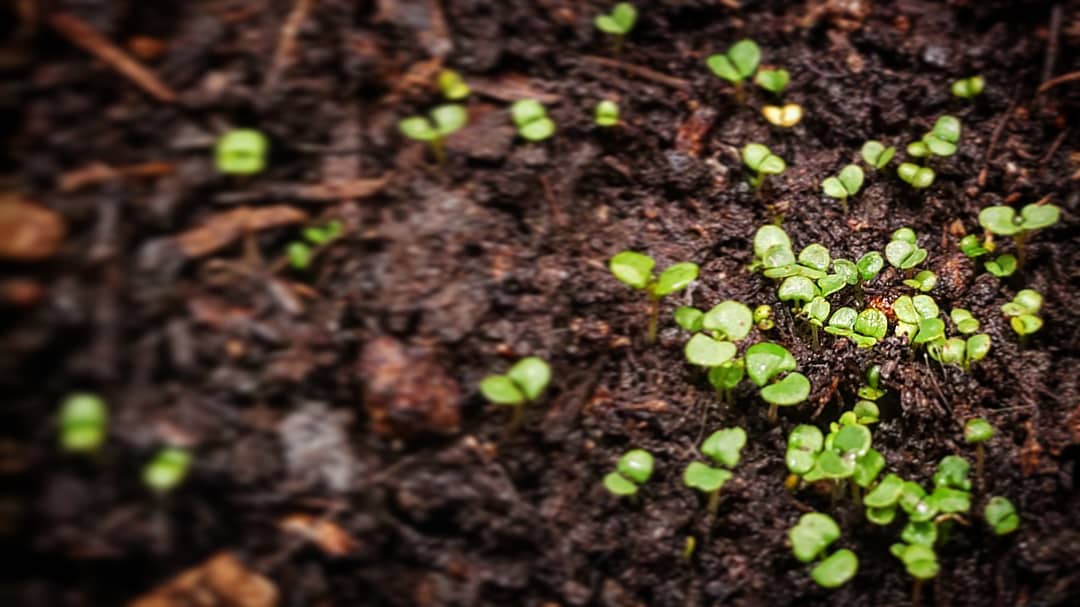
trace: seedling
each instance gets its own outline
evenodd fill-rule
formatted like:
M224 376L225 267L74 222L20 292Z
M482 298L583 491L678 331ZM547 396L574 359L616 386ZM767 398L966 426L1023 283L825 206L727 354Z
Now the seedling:
M817 287L813 281L801 275L786 277L779 287L777 292L778 298L782 301L792 303L797 310L801 309L802 305L818 297L819 292Z
M715 306L706 313L702 314L698 322L693 322L683 314L685 321L708 334L699 334L692 337L685 347L686 359L693 364L709 368L709 380L725 402L731 402L731 392L744 377L744 368L741 360L733 360L736 352L735 342L745 339L753 326L753 314L747 306L735 301L728 300Z
M614 101L608 100L602 100L597 105L595 109L595 122L598 126L605 127L611 127L616 126L619 122L619 107Z
M733 476L730 470L737 466L741 458L741 452L746 442L746 432L741 428L735 427L716 431L701 444L701 452L715 463L716 467L693 461L686 467L683 477L684 484L688 487L705 493L709 496L707 510L710 521L715 517L718 507L721 487Z
M977 332L980 327L979 321L966 309L955 308L950 311L950 318L957 331L962 334L969 335Z
M925 260L928 254L926 250L918 246L915 232L909 228L900 228L893 233L890 241L885 247L885 257L892 266L902 270L910 270Z
M443 104L432 109L428 116L414 116L403 119L398 123L399 129L403 134L411 139L428 142L433 155L439 164L443 164L445 160L445 138L463 127L467 122L468 116L464 107L457 104Z
M803 308L802 313L806 316L811 328L813 350L817 351L819 347L819 336L818 332L819 328L823 327L829 316L831 308L830 303L822 296L815 297Z
M523 99L515 102L511 107L511 116L520 136L528 141L540 141L548 138L555 132L555 123L548 118L545 108L540 102L533 99Z
M703 311L690 306L680 306L673 312L673 318L679 326L689 332L694 333L701 331L704 315Z
M935 172L931 168L905 162L900 164L897 170L897 174L901 180L907 183L916 189L923 189L932 185L936 177Z
M928 270L919 271L913 278L903 280L903 284L923 292L929 292L935 287L938 281L937 275L933 272Z
M768 418L770 422L776 423L777 407L796 405L804 401L810 393L811 386L809 380L802 374L794 371L797 365L795 358L786 348L770 342L763 342L752 345L747 351L745 357L746 372L754 383L761 388L760 392L763 399L769 403ZM778 381L773 381L785 373L787 374Z
M94 453L101 447L107 437L108 427L108 413L105 401L99 395L88 393L74 393L67 396L62 403L59 422L60 434L60 445L63 450L75 453Z
M867 164L879 170L884 168L891 160L895 153L895 147L887 147L879 141L873 140L869 140L863 144L860 152L863 159Z
M826 195L840 200L845 214L849 211L847 200L849 196L855 196L862 186L864 179L864 174L862 169L856 165L851 164L844 167L837 176L826 178L821 185Z
M910 156L917 158L922 158L932 155L945 157L955 154L961 133L961 126L959 120L952 116L946 115L939 118L930 132L923 136L922 140L908 144L907 151Z
M764 105L762 108L762 115L769 123L779 127L788 128L792 127L800 122L803 115L803 109L800 105L793 103L788 103L782 106L772 105Z
M904 295L894 301L892 308L897 321L895 334L902 337L907 336L913 344L920 344L944 337L944 322L939 319L940 309L934 300L926 295L917 295L913 297Z
M963 254L969 258L973 259L987 254L993 250L993 244L989 240L982 242L974 234L965 236L959 241L958 246Z
M775 326L772 317L772 308L767 304L762 304L753 309L753 321L755 325L759 330L766 331L770 330Z
M897 507L903 494L904 484L903 479L895 474L889 473L876 486L865 495L863 503L866 508L866 515L868 520L877 525L888 525L894 520Z
M791 432L788 437L785 461L787 467L792 474L799 476L804 476L812 470L824 445L824 437L821 431L814 425L797 425Z
M737 357L718 366L709 369L708 378L709 382L717 392L724 403L729 405L733 403L732 392L737 385L741 382L745 375L745 362Z
M1049 227L1057 223L1060 218L1060 208L1052 204L1044 204L1032 203L1023 207L1018 216L1012 207L1006 206L993 206L985 208L980 211L978 219L981 226L990 233L1001 236L1012 236L1016 247L1018 261L1018 265L1022 265L1024 257L1024 244L1029 234L1039 229Z
M144 467L142 477L144 484L151 489L159 493L166 493L174 489L181 484L187 475L191 461L191 455L185 450L174 447L161 449L148 464Z
M765 145L757 143L751 143L744 146L741 153L744 164L756 174L751 177L750 184L756 189L760 187L767 175L777 175L783 173L786 168L784 160L773 154Z
M976 477L981 487L983 484L983 475L985 455L985 451L984 444L992 438L997 431L987 420L980 418L972 418L966 424L964 430L964 440L969 444L974 444L976 449Z
M963 78L953 82L950 88L952 94L957 97L964 99L970 99L982 93L985 87L985 81L982 76L977 75L966 78Z
M480 385L481 392L489 402L498 405L512 407L512 416L507 428L510 433L521 425L524 405L536 401L547 387L551 378L551 369L547 362L538 357L527 357L518 361L504 375L492 375L485 378Z
M458 72L448 69L443 69L438 76L438 86L444 97L449 100L455 101L463 99L470 95L471 89Z
M912 593L912 605L919 605L921 601L921 589L924 581L936 577L939 571L936 551L931 547L920 544L913 544L895 543L890 548L890 552L903 563L908 574L914 579Z
M609 262L609 268L615 278L635 289L642 290L647 294L650 303L647 336L647 342L651 344L656 341L660 298L683 289L698 277L699 268L696 264L689 262L678 263L669 267L658 277L654 275L655 260L649 256L631 251L624 251L615 255Z
M635 495L638 491L640 486L647 482L653 473L654 465L654 458L649 452L642 449L634 449L622 454L617 463L616 470L607 474L603 480L604 487L611 493L617 496L622 497Z
M871 348L884 338L888 330L888 324L887 317L880 311L873 308L867 308L858 313L851 307L843 307L836 310L830 319L825 331L831 334L849 338L858 348Z
M737 102L741 104L744 99L743 81L754 74L760 61L761 51L757 44L751 40L745 39L736 43L724 54L715 54L708 57L706 61L708 67L719 77L730 82L734 85Z
M793 553L797 559L804 563L809 563L818 559L830 545L839 538L840 532L838 525L830 516L821 513L813 512L802 515L797 524L788 532ZM825 588L836 588L848 582L857 573L858 561L854 553L846 549L841 549L817 563L811 572L811 578L819 585Z
M881 398L885 393L880 384L881 370L880 366L875 364L868 367L865 374L865 383L859 389L857 394L859 398L871 401L875 401Z
M762 88L767 90L777 96L781 95L789 83L790 77L789 72L785 69L779 68L777 69L762 69L758 71L754 78L754 82Z
M1018 528L1020 520L1015 508L1011 501L1004 497L1000 496L992 496L984 508L984 517L996 535L1006 535L1012 533Z
M269 145L266 137L262 132L252 129L235 129L225 133L217 140L214 151L216 168L220 173L232 175L241 175L245 176L259 173L264 170Z
M1031 289L1023 289L1017 293L1011 302L1004 304L1001 308L1002 312L1010 319L1010 324L1016 333L1021 337L1021 341L1026 340L1027 336L1036 332L1042 327L1044 321L1037 315L1044 301L1040 293Z
M797 261L791 255L791 251L773 250L774 254L766 257L764 275L770 278L785 278L793 276L798 276L812 281L821 279L827 275L831 259L829 251L822 245L818 243L809 244L800 252Z
M308 268L317 251L340 237L343 230L342 222L336 220L332 220L321 226L311 226L304 229L303 235L305 242L300 240L291 242L286 249L286 254L290 264L294 269L303 270Z
M610 13L598 15L594 20L594 26L601 31L614 36L616 53L620 52L625 35L631 31L636 22L637 16L637 9L630 3L622 2L615 5Z
M988 260L984 264L985 269L991 274L1000 278L1011 276L1016 270L1018 266L1018 261L1016 257L1010 254L1003 254L992 260Z

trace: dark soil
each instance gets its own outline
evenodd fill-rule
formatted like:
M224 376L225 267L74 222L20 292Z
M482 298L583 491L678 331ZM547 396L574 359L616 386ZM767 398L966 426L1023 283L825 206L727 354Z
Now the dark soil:
M1080 385L1078 191L1073 153L1080 142L1080 88L1075 81L1035 94L1043 80L1080 69L1080 10L1076 2L744 2L640 2L641 17L617 60L655 73L603 63L613 50L590 22L608 2L381 1L322 0L301 22L291 62L273 59L294 2L225 0L168 3L72 0L55 3L127 50L134 35L164 42L164 53L142 59L179 96L175 104L157 100L50 28L35 11L10 9L3 50L4 188L54 210L68 226L60 250L47 261L4 261L0 357L4 421L1 531L16 561L3 572L4 605L120 605L225 549L276 583L283 605L898 605L910 602L911 580L888 550L900 528L870 526L855 503L784 488L783 440L795 423L826 425L851 403L865 367L881 363L887 393L873 440L894 472L925 483L944 454L973 455L960 434L964 420L983 415L1000 429L989 445L987 486L975 494L976 513L991 493L1009 497L1023 516L1019 532L999 539L977 517L941 547L942 575L924 588L925 605L1074 605L1080 603ZM779 212L797 247L820 241L840 258L882 249L894 228L914 227L941 282L932 293L943 309L970 308L994 339L990 356L969 373L928 362L895 336L866 351L828 335L815 353L805 327L776 301L773 281L748 272L753 231ZM774 304L778 326L765 336L791 349L814 388L808 404L783 410L775 427L749 385L724 409L700 374L686 365L671 310L683 302L706 308L725 299ZM937 183L916 193L889 171L871 172L848 217L820 193L819 181L855 159L862 141L874 137L903 148L946 112L962 119L964 135L957 155L936 163ZM193 255L174 238L234 208L288 205L317 218L341 218L347 232L304 273L281 268L280 257L299 229L273 226L204 255ZM998 280L960 254L955 243L984 206L1044 199L1064 208L1064 222L1033 237L1022 272ZM765 94L754 87L742 107L704 65L704 58L747 36L762 45L765 62L791 70L789 99L804 105L806 118L791 130L771 128L759 115ZM434 167L423 146L400 138L395 121L436 104L434 55L472 80L471 125L450 139L448 165ZM688 259L702 265L701 280L663 305L660 342L643 344L645 302L606 272L606 259L623 248L649 252L663 266ZM818 589L785 543L788 529L811 508L833 514L861 565L856 579L836 592ZM702 500L679 481L704 434L729 425L745 426L750 440L710 530ZM544 402L528 408L523 429L504 437L505 411L485 405L474 386L524 354L550 360L556 375ZM96 390L110 402L111 440L96 459L68 457L56 450L55 410L65 393ZM273 139L269 170L244 181L216 175L208 148L217 134L233 126L258 127ZM140 484L139 469L158 447L170 443L190 447L196 463L183 488L156 498ZM617 500L598 481L631 445L650 449L658 470L636 500ZM348 554L336 557L279 529L280 519L298 513L324 517L356 540ZM559 132L543 144L516 140L504 107L525 94L545 99ZM1045 328L1021 347L998 308L1025 286L1045 294ZM737 149L749 140L766 143L790 165L759 194L749 190ZM172 171L63 187L62 178L93 163L121 167L165 162ZM625 124L609 131L593 126L590 109L602 98L618 98ZM891 270L870 286L870 304L884 307L909 290ZM976 72L986 76L987 91L971 103L952 98L948 83ZM345 194L319 192L319 183L383 179ZM698 537L692 561L682 556L686 536Z

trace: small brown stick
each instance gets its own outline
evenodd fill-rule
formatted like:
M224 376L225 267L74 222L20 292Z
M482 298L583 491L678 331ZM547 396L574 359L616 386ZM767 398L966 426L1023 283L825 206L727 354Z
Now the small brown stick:
M1062 8L1060 2L1053 4L1051 9L1048 40L1042 75L1042 81L1047 81L1052 77L1058 51L1062 20Z
M1047 164L1063 143L1069 132L1069 128L1065 128L1054 141L1047 152L1039 162L1040 166Z
M297 0L282 27L280 32L277 46L266 78L262 87L264 93L276 88L284 71L291 65L296 45L296 40L300 30L314 5L316 0Z
M63 12L49 14L48 21L51 27L74 44L82 48L116 70L157 100L168 103L174 102L177 97L176 93L164 83L152 72L112 43L88 24L74 16Z
M618 69L667 86L681 90L686 91L690 90L690 83L686 80L664 74L646 67L640 66L602 57L590 55L587 55L582 58L587 63Z
M1073 81L1080 80L1080 71L1074 71L1048 80L1039 86L1037 93L1041 94L1056 86Z

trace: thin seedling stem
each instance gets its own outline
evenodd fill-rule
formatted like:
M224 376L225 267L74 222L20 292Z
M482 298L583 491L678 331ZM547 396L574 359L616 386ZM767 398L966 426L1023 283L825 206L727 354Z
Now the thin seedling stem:
M653 344L657 341L658 325L658 321L660 306L659 298L651 297L649 307L649 314L647 330L647 344Z
M775 425L777 421L777 413L778 407L774 404L770 404L767 414L767 418L770 423Z
M980 488L984 487L984 476L983 478L984 468L985 452L983 442L976 443L976 477Z
M919 607L921 600L921 595L923 580L916 578L913 583L912 594L912 607Z

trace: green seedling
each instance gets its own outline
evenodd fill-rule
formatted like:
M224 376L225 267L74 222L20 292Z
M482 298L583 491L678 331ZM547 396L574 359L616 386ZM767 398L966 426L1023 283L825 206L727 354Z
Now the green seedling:
M881 398L886 393L881 387L881 367L875 364L868 367L865 373L865 380L863 385L859 389L857 394L860 399L875 401Z
M823 327L829 316L831 308L831 304L822 296L817 296L808 302L800 312L806 317L811 328L812 340L812 346L815 352L819 350L819 329Z
M852 412L855 416L856 424L866 425L878 422L880 418L880 410L877 404L870 400L858 400L853 407Z
M551 369L547 362L538 357L527 357L517 361L504 375L492 375L485 378L480 385L481 392L488 401L496 405L512 407L512 417L507 428L510 433L521 425L524 404L536 402L551 381Z
M952 94L956 97L964 99L970 99L982 93L985 87L985 79L981 76L977 75L966 78L963 78L953 82L950 88Z
M777 96L781 95L789 83L790 77L789 72L785 69L779 68L777 69L762 69L758 71L754 78L754 82L763 89L767 90Z
M933 272L928 270L919 271L913 278L903 280L903 284L923 292L929 292L937 285L938 279L937 275Z
M869 140L863 144L860 151L862 159L869 165L879 170L884 168L891 160L894 156L895 152L895 147L887 147L879 141L873 140Z
M838 525L830 516L821 513L813 512L802 515L797 524L788 532L793 553L798 560L804 563L810 563L820 558L828 547L840 537L840 531ZM817 563L811 572L811 578L819 585L826 588L836 588L848 582L857 573L858 561L854 553L846 549L841 549Z
M976 451L976 477L980 486L983 486L983 476L985 456L985 449L984 444L992 438L997 431L987 420L980 418L972 418L966 423L964 429L964 439L966 443L975 445Z
M991 348L992 340L988 334L982 333L969 336L965 339L956 337L935 340L928 343L927 348L928 353L931 358L943 364L955 365L960 367L965 371L969 371L972 364L985 358Z
M950 319L958 332L965 335L969 335L978 331L980 327L979 321L966 309L955 308L950 311Z
M1016 257L1010 254L1003 254L992 260L987 260L984 264L985 269L991 274L1000 278L1011 276L1016 270L1018 266L1018 261Z
M806 303L819 297L819 292L817 287L812 280L803 276L789 276L783 280L778 289L777 295L780 300L786 302L791 303L796 310L800 310Z
M445 138L463 127L467 122L468 116L464 107L457 104L443 104L432 109L428 116L414 116L403 119L398 124L399 129L405 136L415 140L428 142L435 160L441 164L445 163Z
M701 452L712 460L716 466L711 466L698 462L692 462L686 467L683 477L684 484L689 488L697 490L709 495L707 510L710 521L715 517L718 508L720 492L723 486L732 476L730 470L737 466L741 458L741 451L745 445L747 437L743 428L735 427L716 431L701 444Z
M1017 293L1011 302L1004 304L1001 308L1002 312L1010 319L1010 324L1015 332L1020 336L1023 343L1027 336L1036 332L1043 326L1043 320L1037 315L1042 306L1043 300L1041 294L1031 289L1023 289Z
M804 476L812 470L824 445L824 437L821 431L815 426L802 424L795 427L788 436L785 463L789 471L795 476Z
M743 103L744 97L743 81L753 75L760 61L761 51L757 44L751 40L745 39L736 43L724 54L715 54L708 57L706 63L712 72L717 76L732 83L735 88L736 99L739 104Z
M647 294L650 303L647 336L647 343L655 343L658 329L659 302L663 297L686 288L698 275L699 269L696 264L689 262L677 263L667 268L658 277L654 275L655 260L649 256L631 251L624 251L613 256L609 262L609 269L615 278L635 289L643 291Z
M845 214L848 212L848 197L855 196L861 188L864 181L864 172L859 166L851 164L844 167L837 176L827 178L821 183L823 191L826 195L840 200Z
M909 338L913 344L922 344L944 337L944 322L939 319L940 309L935 301L929 296L920 294L913 296L901 296L894 301L892 309L897 320L895 335ZM919 336L918 342L914 339Z
M985 241L980 241L978 237L974 235L966 235L959 241L958 246L963 254L969 258L973 259L987 254L993 250L993 245L989 240Z
M619 107L614 101L608 100L602 100L597 105L595 109L595 122L598 126L605 127L611 127L616 126L619 122Z
M287 246L286 253L290 266L299 270L308 269L317 251L339 238L343 231L343 224L337 220L332 220L321 226L310 226L303 230L304 241L294 241Z
M988 501L984 509L984 518L996 535L1006 535L1012 533L1018 528L1020 520L1014 505L1007 498L1000 496L993 496Z
M894 520L897 507L903 494L904 483L903 479L895 474L889 473L869 491L863 499L863 504L866 508L866 515L868 520L875 524L884 526L889 524Z
M694 333L701 331L704 317L704 313L700 310L691 306L680 306L673 312L673 318L680 327L689 332Z
M734 343L745 339L754 325L753 314L747 305L728 299L697 317L691 312L684 310L682 314L683 327L706 332L692 337L685 347L685 357L693 364L709 368L709 380L725 403L731 403L731 392L744 377L744 366L742 361L734 358L736 351Z
M848 338L860 348L871 348L884 338L888 330L888 321L884 313L873 308L867 308L858 313L851 307L843 307L838 309L833 313L825 330L828 333Z
M902 270L911 270L926 259L928 252L918 246L915 232L909 228L900 228L893 233L890 240L885 249L885 257L892 266Z
M1012 207L1006 206L993 206L982 209L979 214L978 221L983 228L994 235L1013 237L1017 254L1018 265L1022 265L1024 258L1024 245L1029 235L1034 231L1052 226L1060 220L1060 208L1052 204L1031 203L1023 207L1018 215Z
M751 185L756 189L762 185L767 175L777 175L783 173L786 168L785 162L779 157L775 155L764 145L756 143L751 143L744 146L741 153L744 164L756 173L750 180Z
M831 256L827 248L818 243L812 243L801 250L798 257L790 263L782 265L775 265L779 262L787 260L788 255L784 254L779 257L770 257L766 259L766 267L763 273L770 278L778 279L796 276L812 281L826 277L830 266ZM811 298L816 295L817 288L813 287L814 294L809 294Z
M215 163L218 172L230 175L240 175L245 176L259 173L264 170L269 146L268 139L262 132L252 129L234 129L223 134L216 142L214 151Z
M811 386L809 380L802 374L794 371L798 364L794 357L786 348L770 342L760 342L748 348L745 358L746 373L757 386L761 388L760 393L762 398L769 403L768 418L771 423L776 423L777 407L797 405L805 400L810 392Z
M729 405L733 403L732 393L745 376L745 362L739 358L735 358L718 366L710 368L708 374L708 380L717 392L720 397L722 402Z
M844 424L832 423L830 432L825 438L823 451L818 455L812 470L803 477L808 483L826 479L832 481L834 486L834 499L840 495L845 481L849 479L856 481L852 493L857 497L857 486L868 486L884 466L884 459L881 454L871 449L872 437L869 429L854 422L854 414L845 414L841 419Z
M904 162L899 165L897 169L897 174L900 179L916 189L924 189L932 185L936 177L935 171L929 167L925 167L910 163Z
M88 393L73 393L66 397L61 406L59 424L60 435L59 440L62 450L74 453L94 453L100 449L107 437L108 429L108 411L105 401L99 395Z
M932 130L919 141L908 144L907 151L909 155L916 158L923 158L931 155L945 157L955 154L961 133L961 126L959 120L952 116L947 115L939 117Z
M643 484L647 482L653 473L654 465L654 458L649 452L642 449L633 449L623 454L618 460L615 471L609 473L604 477L603 482L605 489L614 495L622 497L635 495Z
M602 32L614 36L614 44L616 53L620 52L625 37L633 28L636 22L638 13L635 7L631 3L621 2L614 6L610 13L598 15L594 20L595 27Z
M185 450L174 447L168 447L159 451L143 469L142 478L145 485L152 490L159 493L166 493L174 489L181 484L187 475L191 462L191 455Z
M471 94L471 89L458 72L448 69L443 69L438 76L438 86L444 97L449 100L454 101L462 100Z
M786 232L778 226L772 225L761 226L756 232L753 242L755 261L749 268L752 272L758 269L769 271L795 264L796 260L790 239Z
M912 605L919 605L921 601L921 590L924 582L937 576L939 569L937 555L933 548L919 544L913 544L895 543L890 548L890 552L903 563L908 574L913 578Z
M540 102L533 99L523 99L515 102L510 109L512 119L521 137L529 141L541 141L551 137L555 130L555 123L548 118L545 108Z
M767 331L772 329L776 325L772 319L772 308L767 304L761 304L753 309L753 321L756 327L762 331Z

